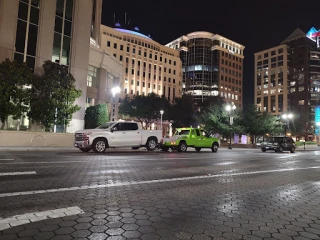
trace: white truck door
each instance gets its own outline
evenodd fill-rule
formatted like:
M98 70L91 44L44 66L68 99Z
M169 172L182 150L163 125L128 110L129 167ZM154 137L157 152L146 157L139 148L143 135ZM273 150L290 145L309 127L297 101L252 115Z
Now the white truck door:
M110 144L111 147L132 146L139 146L141 142L141 131L138 130L138 126L137 123L131 122L133 123L127 123L123 122L125 123L120 123L116 124L113 128L113 132L111 134L111 139L112 145Z
M110 137L109 146L112 147L127 146L128 143L126 142L125 131L122 129L124 128L123 123L118 123L110 130L112 130L112 134L111 132Z
M130 123L124 123L125 133L125 138L127 143L128 141L128 146L140 146L141 144L141 137L142 133L141 130L139 130L138 124L134 122Z

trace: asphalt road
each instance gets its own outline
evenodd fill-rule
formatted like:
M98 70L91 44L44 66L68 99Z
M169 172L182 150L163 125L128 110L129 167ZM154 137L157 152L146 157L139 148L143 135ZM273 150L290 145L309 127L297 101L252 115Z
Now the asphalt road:
M103 154L85 153L76 150L72 151L0 151L0 240L15 239L34 240L51 239L59 240L72 239L167 239L320 239L320 151L298 151L292 154L271 152L263 153L258 149L220 149L216 154L209 151L179 153L149 152L145 150L130 151L112 150Z

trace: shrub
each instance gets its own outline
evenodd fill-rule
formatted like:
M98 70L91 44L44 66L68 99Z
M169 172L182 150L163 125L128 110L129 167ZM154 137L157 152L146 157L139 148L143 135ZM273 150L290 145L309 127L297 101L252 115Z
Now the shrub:
M85 116L85 129L91 129L95 128L108 121L109 121L107 105L105 104L98 104L100 105L91 106L86 109Z

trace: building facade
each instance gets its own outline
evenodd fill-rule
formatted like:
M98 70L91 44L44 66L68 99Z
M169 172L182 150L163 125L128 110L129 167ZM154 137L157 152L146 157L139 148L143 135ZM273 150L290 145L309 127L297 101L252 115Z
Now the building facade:
M82 90L82 96L76 100L75 104L80 106L81 110L75 113L71 122L67 128L67 132L73 132L84 128L84 118L86 106L102 102L106 102L110 101L111 92L107 89L110 85L106 76L111 72L112 77L120 79L122 76L118 69L122 69L121 63L112 57L107 55L103 50L99 49L100 31L102 4L102 0L83 0L79 1L71 0L0 0L0 61L7 59L24 62L37 73L41 75L43 61L49 60L67 66L70 72L76 80L75 84L77 89ZM100 79L95 86L88 86L89 77ZM15 128L17 123L11 122L7 128ZM20 124L28 125L28 119L23 119Z
M259 112L268 112L274 115L278 115L282 113L287 111L288 107L288 45L279 45L279 46L256 53L255 54L255 90L254 94L255 100L255 104Z
M255 54L255 103L259 111L264 112L268 112L280 116L285 113L292 113L294 116L293 121L297 131L304 135L313 134L316 127L315 116L315 109L320 103L320 53L318 32L311 29L308 34L304 33L301 29L296 29L293 33L286 38L279 46L256 53Z
M182 85L184 94L185 93L191 94L197 102L202 101L209 96L221 96L228 102L233 103L238 107L242 108L243 72L244 46L243 46L220 35L207 32L195 32L182 36L166 45L171 48L179 50L182 62L183 76L183 81Z
M164 95L169 101L173 101L177 97L181 97L182 91L182 69L178 51L167 47L160 44L151 39L150 37L140 33L138 28L136 27L131 30L126 26L117 23L114 28L102 25L101 26L101 36L100 40L101 44L101 48L121 62L123 65L123 81L121 81L120 87L121 91L120 96L147 95L150 93L154 93L158 95Z

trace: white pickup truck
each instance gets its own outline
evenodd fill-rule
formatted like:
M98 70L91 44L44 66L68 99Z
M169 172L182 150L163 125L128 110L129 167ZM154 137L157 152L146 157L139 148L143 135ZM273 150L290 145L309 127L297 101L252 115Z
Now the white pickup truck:
M141 124L137 122L125 121L121 121L117 122L108 122L94 129L87 129L75 132L74 146L78 148L84 152L89 152L91 149L95 152L100 153L104 152L108 148L113 148L130 147L133 149L137 149L141 147L146 147L150 151L155 150L162 139L162 130L142 130Z

